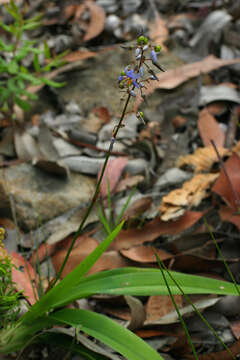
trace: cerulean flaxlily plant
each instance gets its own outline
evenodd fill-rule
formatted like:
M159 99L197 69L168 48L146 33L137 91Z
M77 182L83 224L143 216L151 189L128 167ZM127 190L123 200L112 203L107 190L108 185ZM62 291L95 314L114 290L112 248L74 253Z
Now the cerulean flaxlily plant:
M131 50L135 50L135 62L132 66L128 65L121 73L118 79L119 83L119 87L125 92L131 96L136 97L135 89L139 89L142 97L144 98L144 94L143 90L145 87L145 83L151 80L159 80L153 69L149 66L148 61L151 61L152 64L160 70L165 71L158 62L157 56L161 49L161 46L158 45L154 46L149 43L148 39L144 36L140 36L137 40L137 44L128 47L123 45L123 48ZM144 76L147 70L148 76ZM149 57L147 55L148 52L150 52Z

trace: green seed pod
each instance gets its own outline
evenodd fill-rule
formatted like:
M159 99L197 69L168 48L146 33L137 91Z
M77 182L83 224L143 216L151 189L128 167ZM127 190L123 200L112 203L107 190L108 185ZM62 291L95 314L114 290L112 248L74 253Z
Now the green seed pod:
M162 47L160 45L156 45L154 48L155 52L160 52Z
M139 45L146 45L148 43L148 39L144 36L140 36L139 38L138 36L137 43Z
M121 76L127 75L126 74L124 70L122 71L121 72Z
M122 82L119 83L119 88L122 89L124 88L124 83Z

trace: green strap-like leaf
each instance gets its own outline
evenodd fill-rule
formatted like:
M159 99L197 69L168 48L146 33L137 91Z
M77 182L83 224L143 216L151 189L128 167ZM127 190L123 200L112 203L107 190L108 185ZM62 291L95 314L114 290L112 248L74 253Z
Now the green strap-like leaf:
M70 292L64 294L58 301L57 306L59 307L67 304L77 299L91 296L95 294L129 295L141 296L160 295L168 295L168 291L164 280L160 270L156 269L128 268L120 268L95 274L81 280L77 286L72 288ZM174 272L170 272L175 280L186 294L208 294L231 295L238 295L236 290L234 284L224 281L197 276ZM167 272L165 275L169 285L173 294L182 294Z
M46 294L33 306L30 309L20 320L22 323L31 322L37 318L43 315L47 311L55 309L57 304L60 300L65 298L65 295L71 293L72 289L80 282L82 278L91 268L115 238L121 229L124 222L123 222L118 225L106 239L88 256L70 273L58 284L53 288Z
M82 355L85 360L107 360L108 358L89 349L79 343L76 343L75 339L71 336L63 333L57 332L46 332L37 337L37 339L35 340L49 344L53 344L66 349L75 353Z
M74 309L63 309L49 316L52 320L72 326L90 335L104 343L124 356L129 360L163 360L161 356L158 353L139 337L116 322L104 316L91 311Z

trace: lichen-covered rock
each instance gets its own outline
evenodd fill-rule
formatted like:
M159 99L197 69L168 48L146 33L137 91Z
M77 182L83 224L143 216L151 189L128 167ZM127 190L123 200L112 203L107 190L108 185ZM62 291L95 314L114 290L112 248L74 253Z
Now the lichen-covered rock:
M71 173L69 177L63 177L50 175L31 165L25 163L0 170L0 209L5 209L9 208L10 197L15 208L18 224L25 230L30 230L35 228L47 221L66 212L67 211L80 205L84 205L89 202L94 191L95 180L89 177L79 174Z

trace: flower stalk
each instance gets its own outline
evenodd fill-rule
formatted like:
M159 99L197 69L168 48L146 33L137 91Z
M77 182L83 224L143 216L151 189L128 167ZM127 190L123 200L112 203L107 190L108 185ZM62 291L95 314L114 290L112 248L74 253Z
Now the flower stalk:
M152 47L152 45L148 45L149 41L145 36L140 36L137 40L136 46L127 47L128 50L135 50L136 63L134 67L128 66L122 72L118 80L120 89L124 90L127 96L125 102L118 124L113 128L112 136L108 150L106 154L104 163L102 167L101 172L96 185L95 191L90 203L76 232L69 247L66 255L59 271L51 287L53 287L61 277L62 273L71 253L75 243L81 232L82 231L87 219L91 212L97 200L104 174L118 133L120 128L124 126L123 121L125 117L131 98L136 96L135 89L139 90L144 99L144 94L142 90L145 86L144 83L150 80L158 80L154 72L146 62L148 60L144 54L150 49L150 53L152 64L156 66L160 70L164 71L158 63L157 60L157 53L159 53L161 49L159 45ZM144 65L148 70L150 77L144 78ZM140 118L144 122L142 111Z

